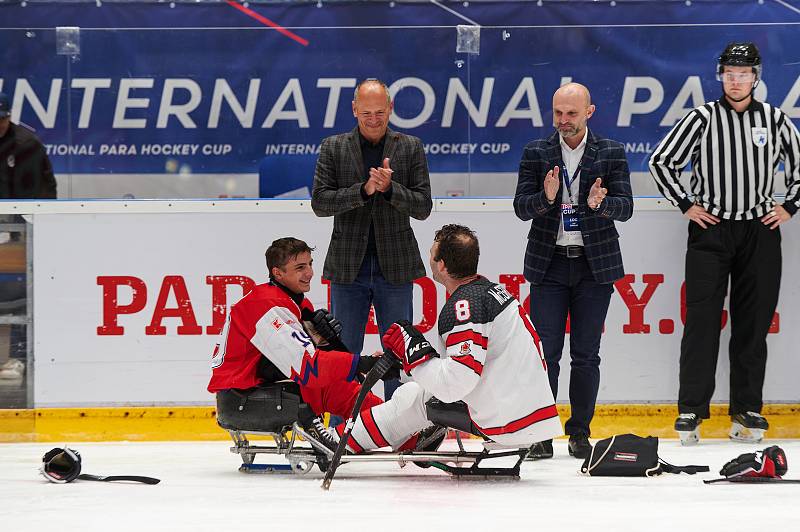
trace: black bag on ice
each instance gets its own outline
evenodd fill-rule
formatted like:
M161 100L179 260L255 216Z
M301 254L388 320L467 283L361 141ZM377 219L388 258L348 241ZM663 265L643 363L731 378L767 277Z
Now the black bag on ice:
M630 477L653 476L663 473L679 473L683 472L690 474L709 471L709 467L692 465L686 466L675 466L661 460L658 455L658 437L642 437L632 434L622 434L598 441L594 446L590 455L585 460L581 468L583 474L591 476L626 476Z

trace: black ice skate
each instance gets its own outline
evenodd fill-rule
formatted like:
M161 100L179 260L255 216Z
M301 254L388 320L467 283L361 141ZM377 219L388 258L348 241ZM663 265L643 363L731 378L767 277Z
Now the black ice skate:
M553 458L554 453L552 440L546 440L541 442L536 443L531 446L525 458L526 461L532 461Z
M765 431L770 427L766 418L755 412L747 412L731 416L732 422L732 426L729 435L731 440L748 443L758 443L762 441Z
M338 434L331 428L326 427L320 417L316 416L312 410L307 405L303 404L298 410L298 417L300 422L300 426L296 427L300 433L313 447L317 455L317 462L320 470L325 471L330 460L333 456L339 442Z
M418 433L418 437L414 451L423 453L428 452L434 452L438 450L447 435L448 429L444 427L434 424L422 430ZM429 462L414 462L418 467L425 468L431 467Z
M674 425L674 429L678 432L682 445L686 446L698 444L699 440L699 426L702 421L695 413L681 413L677 418Z
M418 433L418 439L415 447L415 451L428 452L433 452L438 450L447 434L447 428L435 424L427 427Z

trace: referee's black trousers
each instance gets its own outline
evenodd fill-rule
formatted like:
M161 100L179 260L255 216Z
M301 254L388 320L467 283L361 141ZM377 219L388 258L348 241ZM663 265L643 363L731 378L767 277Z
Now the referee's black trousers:
M730 277L730 318L731 336L729 348L730 364L730 415L751 411L760 413L767 354L766 339L777 303L781 276L781 238L779 229L771 230L757 219L745 221L722 221L705 229L690 221L686 260L686 321L681 345L678 406L680 413L694 413L703 418L709 418L709 406L715 387L715 375L719 350L722 311Z

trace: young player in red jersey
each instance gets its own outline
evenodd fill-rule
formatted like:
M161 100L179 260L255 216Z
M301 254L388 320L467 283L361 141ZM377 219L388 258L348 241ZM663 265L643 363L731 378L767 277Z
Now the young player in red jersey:
M232 306L212 359L213 372L207 391L214 393L224 390L248 391L261 385L288 379L298 383L303 401L313 410L312 419L301 420L304 426L323 439L330 437L316 416L326 412L345 417L349 415L361 385L355 380L358 373L369 369L372 358L349 353L339 339L341 324L326 310L315 310L304 294L309 291L314 273L310 247L302 240L286 237L274 241L265 253L271 282L259 285ZM367 408L383 402L376 396L370 393L363 405Z

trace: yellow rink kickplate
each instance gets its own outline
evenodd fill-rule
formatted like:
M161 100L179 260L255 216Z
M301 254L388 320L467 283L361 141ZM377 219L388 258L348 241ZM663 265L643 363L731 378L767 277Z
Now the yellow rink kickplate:
M227 432L217 426L214 407L119 407L97 408L56 408L17 410L0 410L0 442L68 442L91 441L188 441L228 439ZM632 433L644 436L650 435L665 438L677 438L673 425L677 412L675 405L659 404L599 404L592 425L592 438L602 438L621 433ZM771 404L765 406L761 413L769 419L770 427L766 434L766 438L779 439L800 438L800 404ZM701 438L727 438L731 423L727 413L727 405L718 404L711 407L711 419L704 421L700 428ZM563 423L569 416L569 406L559 405L558 409Z

